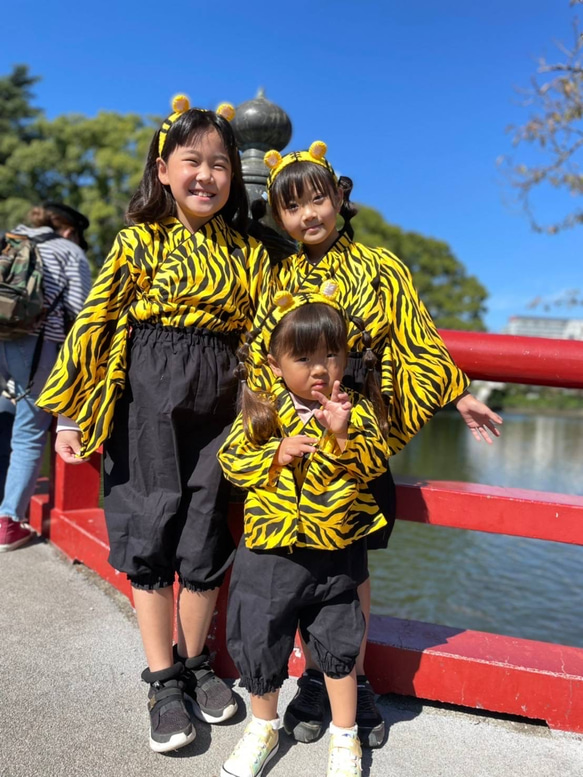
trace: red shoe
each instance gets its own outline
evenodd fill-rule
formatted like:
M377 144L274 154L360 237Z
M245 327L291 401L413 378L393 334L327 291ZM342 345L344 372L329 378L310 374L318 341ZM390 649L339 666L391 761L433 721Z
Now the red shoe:
M0 552L5 552L13 550L23 545L32 538L33 532L24 526L21 522L15 521L8 517L4 516L0 518Z

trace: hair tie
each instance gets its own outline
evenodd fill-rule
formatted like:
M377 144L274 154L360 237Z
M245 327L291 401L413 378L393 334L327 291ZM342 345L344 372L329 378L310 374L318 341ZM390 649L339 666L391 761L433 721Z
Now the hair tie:
M233 372L234 377L241 383L247 383L248 377L248 371L244 361L239 361Z

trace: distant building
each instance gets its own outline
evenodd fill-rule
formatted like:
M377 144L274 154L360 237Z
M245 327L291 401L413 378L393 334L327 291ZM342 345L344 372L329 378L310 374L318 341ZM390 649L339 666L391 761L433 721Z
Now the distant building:
M502 330L504 334L559 339L583 340L583 319L561 318L555 318L535 316L513 316L509 318L507 326Z

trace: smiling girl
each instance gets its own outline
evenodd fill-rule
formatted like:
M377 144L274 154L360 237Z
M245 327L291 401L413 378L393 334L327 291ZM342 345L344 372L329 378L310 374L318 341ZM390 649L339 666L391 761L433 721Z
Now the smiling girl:
M238 708L229 688L212 673L205 643L219 587L233 558L233 546L226 522L228 491L215 456L235 415L237 383L233 376L239 339L249 327L267 268L267 256L260 244L246 237L247 204L239 157L231 127L222 114L190 107L184 96L174 99L173 111L152 140L142 181L128 208L129 227L120 232L40 398L40 407L66 417L58 427L56 450L65 461L75 464L104 444L104 507L110 545L110 564L129 577L148 667L141 676L149 685L150 746L160 753L185 746L196 734L184 703L184 694L190 697L196 715L209 723L224 721ZM173 648L174 580L178 577L178 645Z

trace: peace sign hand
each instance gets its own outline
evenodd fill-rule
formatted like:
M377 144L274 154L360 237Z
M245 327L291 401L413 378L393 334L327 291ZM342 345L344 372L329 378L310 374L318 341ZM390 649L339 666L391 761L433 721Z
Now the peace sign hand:
M331 394L329 398L315 390L311 394L321 403L322 408L314 411L314 414L318 421L330 432L338 436L344 437L347 433L350 414L352 407L348 394L340 391L340 381L335 381L333 385Z

